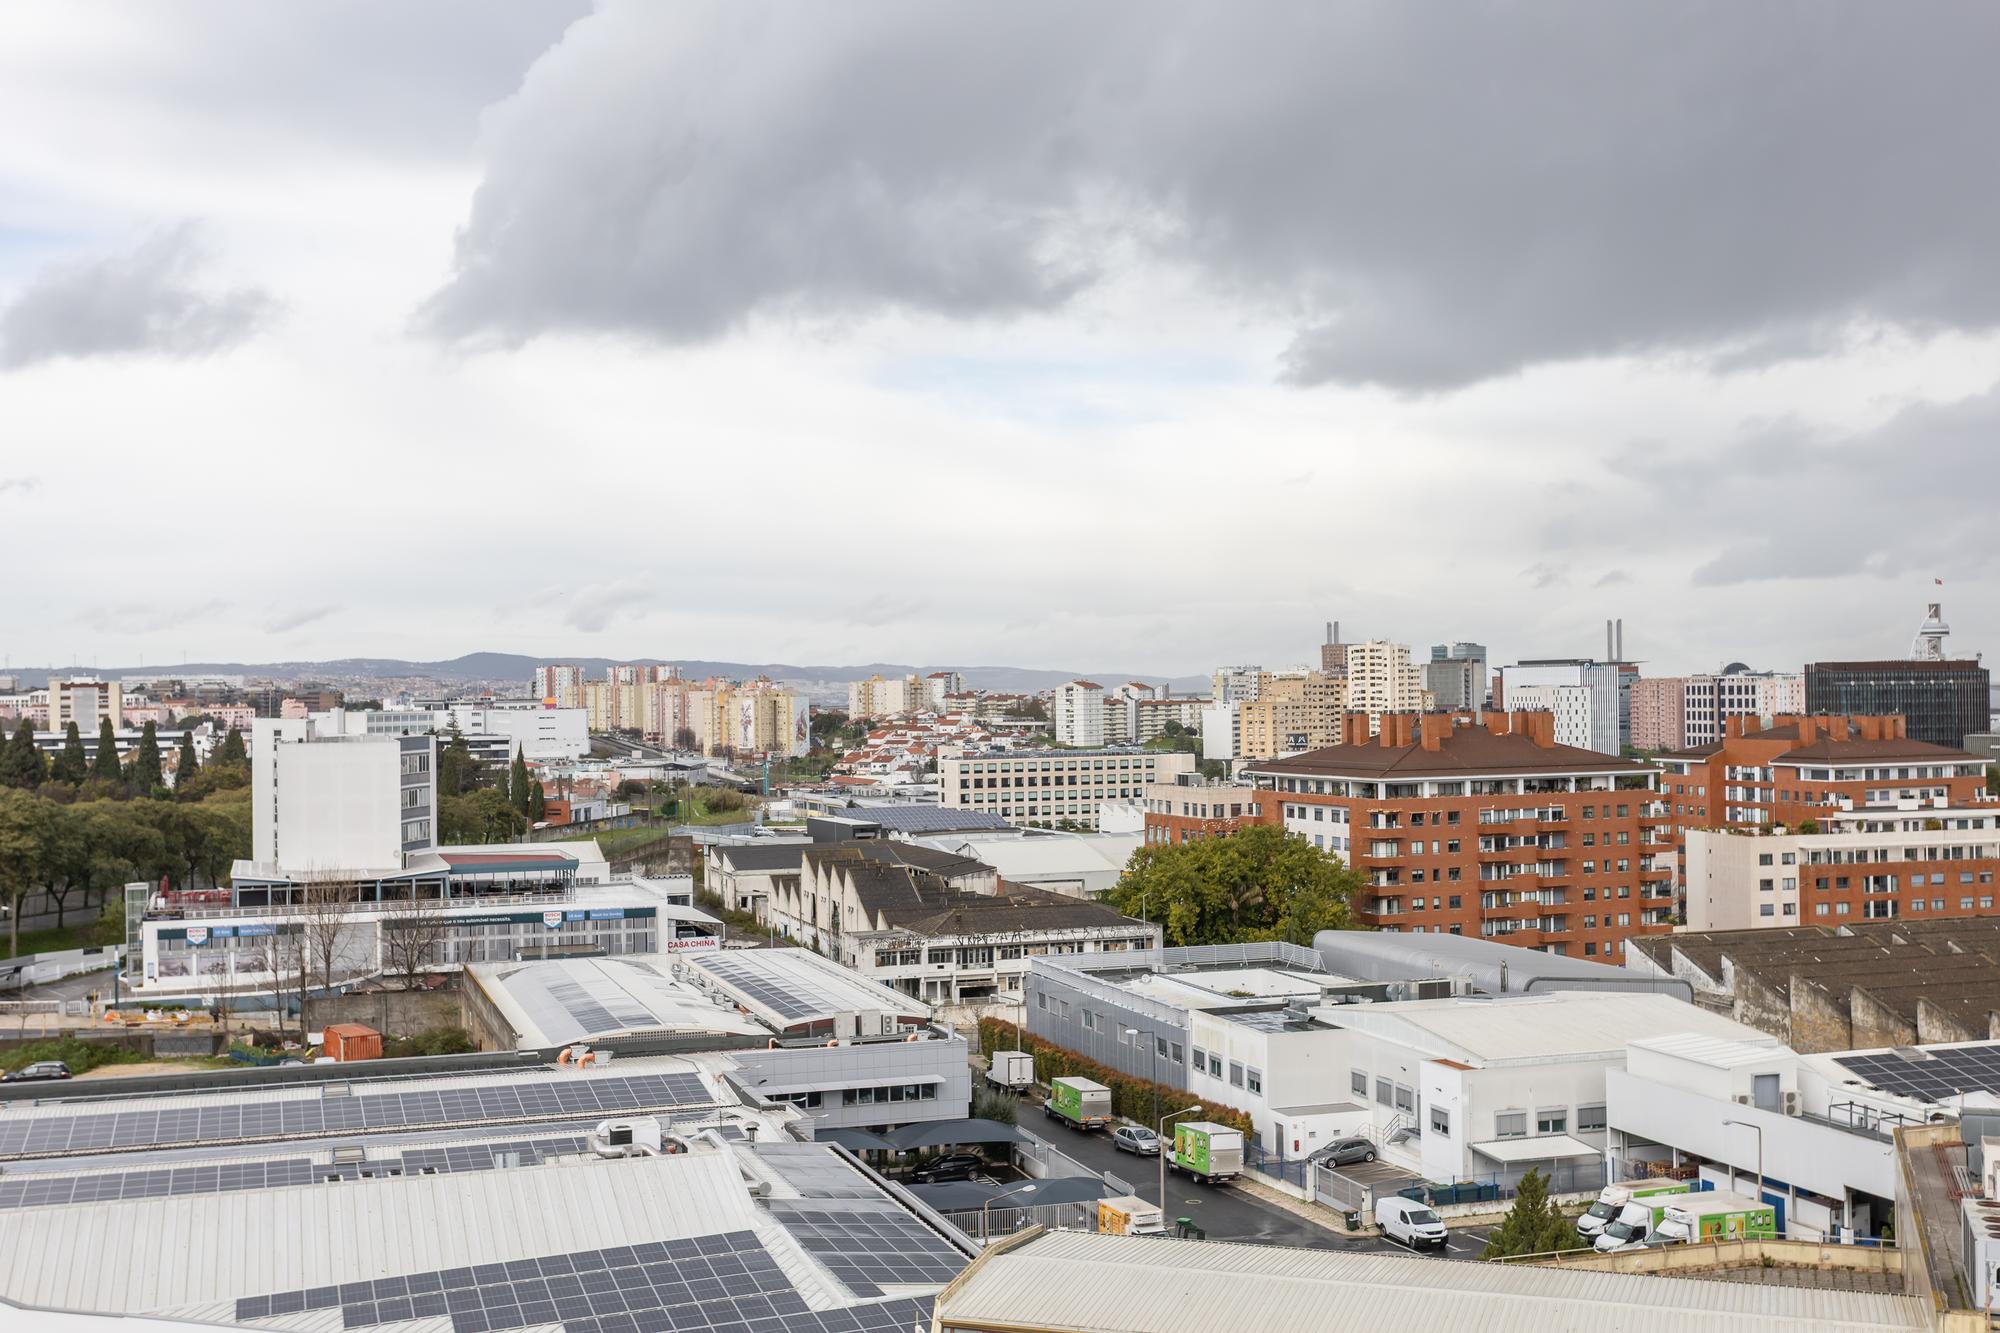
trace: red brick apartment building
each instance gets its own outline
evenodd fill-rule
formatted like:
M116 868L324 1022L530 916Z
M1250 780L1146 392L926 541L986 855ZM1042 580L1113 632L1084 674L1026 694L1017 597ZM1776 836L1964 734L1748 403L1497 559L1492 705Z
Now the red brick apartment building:
M1985 761L1969 753L1909 738L1902 716L1783 715L1766 729L1755 716L1726 718L1723 739L1710 745L1661 755L1662 795L1672 809L1675 839L1686 829L1797 825L1839 809L1894 808L1903 802L1957 808L1985 800Z
M1377 738L1368 737L1365 718L1350 719L1344 744L1247 766L1247 775L1265 792L1261 815L1346 860L1368 878L1368 895L1356 905L1360 919L1380 929L1472 935L1571 956L1621 962L1626 938L1671 930L1674 872L1668 833L1669 811L1657 792L1658 771L1644 764L1555 743L1553 713L1385 715Z

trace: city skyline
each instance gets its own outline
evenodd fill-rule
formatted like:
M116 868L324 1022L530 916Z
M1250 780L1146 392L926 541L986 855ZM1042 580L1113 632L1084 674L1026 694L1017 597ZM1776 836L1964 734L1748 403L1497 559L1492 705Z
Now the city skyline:
M773 41L750 10L609 3L594 8L359 5L292 22L227 7L181 14L136 4L17 9L0 21L0 111L38 131L0 147L0 415L17 445L0 464L0 521L41 568L9 598L11 661L436 657L495 647L613 656L650 645L753 660L1014 663L1192 673L1226 660L1308 660L1324 618L1399 640L1462 634L1513 654L1591 651L1603 616L1626 618L1632 652L1668 671L1895 653L1932 579L1943 577L1962 649L2000 645L1985 502L2000 297L1986 254L2000 204L1980 161L1991 14L1959 8L1912 26L1878 10L1727 8L1694 25L1653 13L1522 25L1512 10L1268 9L1252 24L1114 5L1075 14L964 16L885 4L864 15L794 14ZM1496 56L1465 80L1467 40ZM1250 69L1269 98L1228 98Z

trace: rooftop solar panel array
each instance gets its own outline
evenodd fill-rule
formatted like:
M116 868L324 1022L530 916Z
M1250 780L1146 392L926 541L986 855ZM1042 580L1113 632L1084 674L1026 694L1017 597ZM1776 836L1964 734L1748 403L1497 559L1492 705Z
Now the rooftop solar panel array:
M785 986L767 970L743 958L722 956L701 959L698 966L787 1020L805 1019L824 1012L826 1006L809 997L802 996Z
M950 1281L967 1263L966 1257L904 1211L886 1203L873 1206L847 1205L835 1210L809 1202L771 1200L766 1206L801 1245L856 1295L875 1296L887 1285L941 1285Z
M587 1033L602 1033L656 1027L660 1020L652 1011L629 996L615 995L601 1000L575 979L559 978L545 983L546 993Z
M405 1275L241 1299L234 1314L239 1323L337 1308L343 1329L364 1329L411 1319L449 1317L453 1333L483 1333L560 1322L568 1333L664 1333L695 1329L716 1333L883 1333L929 1322L931 1301L903 1301L814 1312L752 1231L737 1232Z
M697 1075L674 1073L627 1076L545 1076L537 1079L407 1091L281 1099L75 1115L0 1115L0 1158L143 1149L190 1143L220 1143L552 1117L585 1117L601 1113L707 1106L715 1100Z
M530 1166L555 1156L582 1152L586 1140L578 1135L533 1140L414 1148L397 1155L355 1163L321 1164L304 1157L238 1162L194 1163L147 1170L99 1172L76 1175L46 1174L0 1177L0 1209L22 1208L267 1189L385 1176L457 1173L490 1170L509 1165Z
M1893 1053L1835 1056L1835 1061L1867 1082L1886 1091L1937 1104L1960 1094L1983 1091L2000 1092L2000 1043L1956 1048L1921 1048L1924 1058L1912 1059Z

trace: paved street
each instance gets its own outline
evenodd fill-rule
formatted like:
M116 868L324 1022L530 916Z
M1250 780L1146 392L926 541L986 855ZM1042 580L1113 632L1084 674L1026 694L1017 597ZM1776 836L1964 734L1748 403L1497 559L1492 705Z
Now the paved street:
M1341 1230L1339 1214L1325 1209L1329 1227L1319 1226L1236 1185L1203 1185L1170 1173L1166 1180L1167 1204L1164 1211L1170 1227L1176 1217L1185 1217L1205 1230L1210 1239L1347 1250L1409 1252L1405 1247L1376 1237L1350 1237ZM1100 1175L1112 1175L1134 1186L1138 1196L1150 1202L1158 1201L1158 1160L1116 1151L1105 1133L1078 1133L1046 1118L1035 1101L1022 1099L1018 1123L1023 1130L1043 1140ZM1477 1259L1490 1226L1452 1231L1448 1254L1454 1259Z

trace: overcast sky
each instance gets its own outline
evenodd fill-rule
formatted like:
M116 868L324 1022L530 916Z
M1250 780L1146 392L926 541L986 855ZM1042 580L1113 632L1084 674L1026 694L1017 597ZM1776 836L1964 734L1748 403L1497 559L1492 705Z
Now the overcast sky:
M1221 662L1303 661L1332 618L1352 637L1484 640L1497 657L1601 652L1603 619L1624 616L1627 650L1661 673L1905 652L1927 597L1941 594L1961 652L2000 647L1994 528L2000 463L2000 178L1993 169L2000 7L1963 4L1057 4L459 4L71 3L0 10L0 464L0 524L11 558L0 651L14 665L516 652L838 663L877 660L1195 673Z

